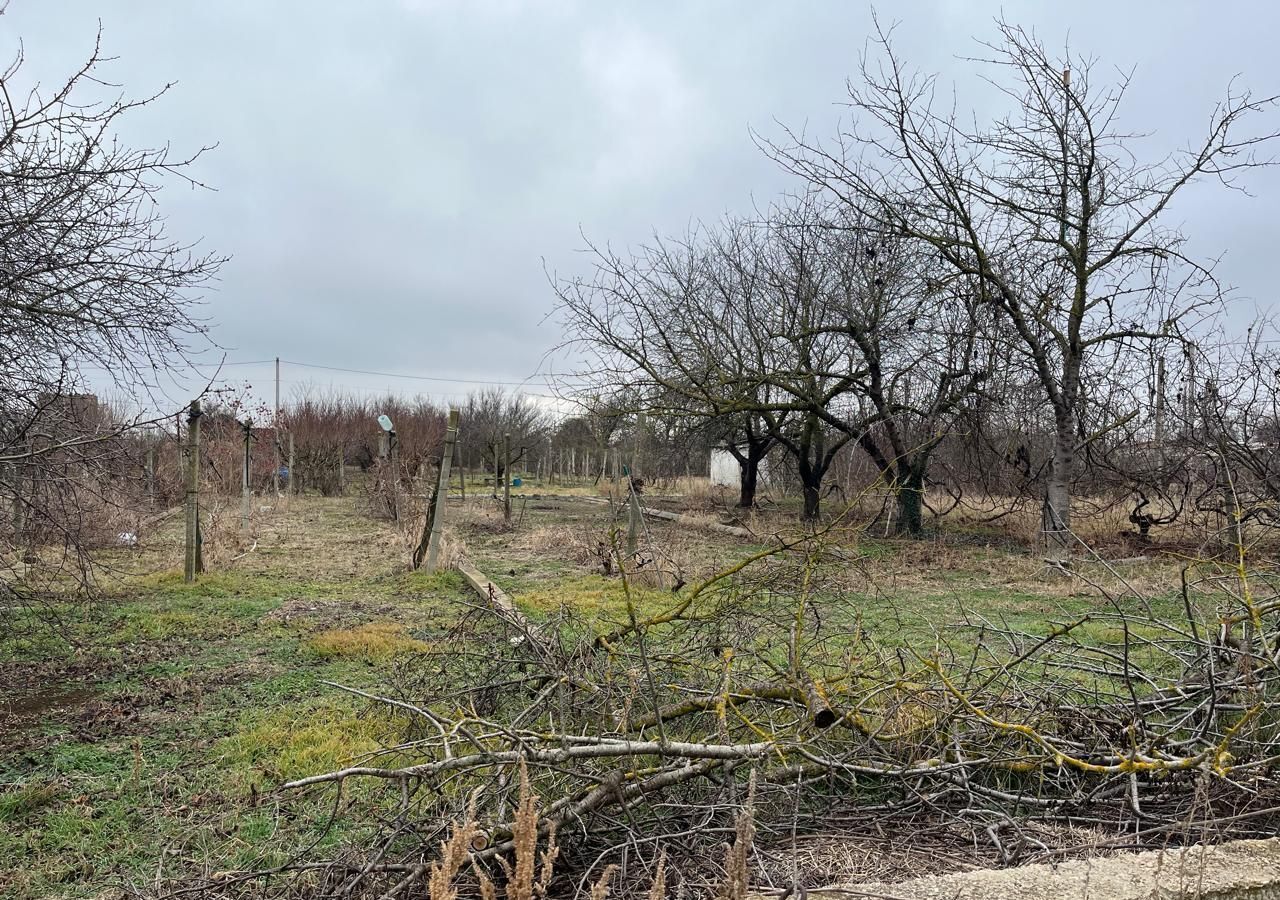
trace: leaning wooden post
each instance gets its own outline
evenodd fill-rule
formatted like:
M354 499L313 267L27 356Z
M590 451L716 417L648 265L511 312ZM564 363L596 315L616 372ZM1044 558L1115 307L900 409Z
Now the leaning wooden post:
M503 442L503 468L502 472L503 482L503 493L504 519L508 524L511 520L511 511L510 488L511 483L510 460L510 433L504 433Z
M437 476L437 484L428 509L427 519L424 525L424 535L413 555L413 568L420 568L425 559L427 571L434 572L437 568L441 538L447 506L447 499L450 476L450 466L454 454L458 431L459 413L457 409L450 409L444 447Z
M188 441L185 449L186 475L186 494L185 498L186 528L184 581L188 583L194 582L201 568L198 495L200 463L199 456L199 419L202 413L199 400L194 400L190 406L188 416Z

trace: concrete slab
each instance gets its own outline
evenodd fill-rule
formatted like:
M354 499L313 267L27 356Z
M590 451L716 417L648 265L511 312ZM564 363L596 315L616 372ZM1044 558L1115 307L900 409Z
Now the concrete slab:
M854 900L858 898L883 898L887 900L1010 900L1017 897L1032 900L1202 900L1280 900L1280 839L1235 841L1219 845L1144 852L1060 863L922 877L894 884L872 883L837 885L808 891L809 900Z

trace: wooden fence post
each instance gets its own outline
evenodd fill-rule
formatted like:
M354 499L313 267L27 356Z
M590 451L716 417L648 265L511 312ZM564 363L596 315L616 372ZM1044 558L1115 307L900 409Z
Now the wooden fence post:
M199 399L190 404L188 416L188 439L185 451L186 473L186 492L185 501L186 525L184 581L188 583L194 582L197 575L203 569L200 541L198 493L200 469L199 446L199 420L202 413Z
M288 469L287 488L289 494L297 494L297 478L295 462L295 445L294 436L291 431L288 436Z

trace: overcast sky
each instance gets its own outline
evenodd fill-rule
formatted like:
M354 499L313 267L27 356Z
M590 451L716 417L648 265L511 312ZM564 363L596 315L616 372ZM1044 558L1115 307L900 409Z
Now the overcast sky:
M871 6L853 2L592 2L588 0L216 0L13 0L0 22L0 48L9 53L21 37L28 60L25 77L53 80L84 60L101 21L110 77L136 96L176 81L171 93L129 122L126 138L141 145L170 141L178 152L217 143L195 173L217 192L171 188L162 199L173 235L232 256L204 309L230 361L273 359L441 378L518 382L535 375L558 338L542 264L567 271L580 264L581 233L620 246L770 200L793 186L753 145L750 130L776 136L782 123L829 136L840 120L844 86L866 44ZM984 108L990 97L978 81L974 37L991 37L993 14L1033 28L1053 47L1069 42L1107 66L1135 70L1125 121L1172 146L1202 133L1210 110L1234 74L1259 93L1280 93L1275 34L1280 14L1265 2L937 2L883 3L880 16L898 21L897 44L910 62L955 83L961 108ZM1270 309L1278 269L1274 210L1280 201L1280 171L1251 177L1255 198L1197 188L1174 212L1203 254L1227 253L1220 271L1244 299ZM470 387L465 382L416 382L285 366L285 393L301 382L369 391L391 388L454 400ZM270 365L228 368L267 397Z

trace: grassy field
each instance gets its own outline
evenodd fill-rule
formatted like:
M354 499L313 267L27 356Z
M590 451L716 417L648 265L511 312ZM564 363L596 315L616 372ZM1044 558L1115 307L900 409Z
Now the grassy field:
M182 584L176 523L145 539L142 549L108 555L100 600L14 612L0 641L0 895L7 897L113 897L164 878L267 866L282 862L288 849L313 838L334 844L361 839L358 824L325 828L332 809L294 803L283 813L272 792L284 780L334 768L396 740L398 723L324 681L377 692L401 660L441 649L455 623L476 601L457 574L422 575L406 571L411 536L369 517L358 499L307 497L259 506L252 536L224 538L210 546L210 572L193 585ZM978 532L914 543L878 540L849 528L832 537L844 547L843 563L825 565L816 589L887 645L920 645L969 633L978 620L1033 633L1109 606L1098 586L1114 592L1121 607L1144 595L1169 616L1181 615L1176 558L1089 569L1089 579L1045 579L1041 563L1009 542ZM515 501L516 527L507 529L491 499L475 496L450 514L470 560L512 595L531 620L548 621L565 605L575 611L575 627L604 631L627 616L620 579L607 573L609 508L573 497L594 492L579 488ZM675 576L692 583L766 545L791 526L788 518L753 519L758 542L654 520L646 541L661 550L667 575L636 579L633 601L646 613L669 607ZM342 802L360 804L358 790Z

